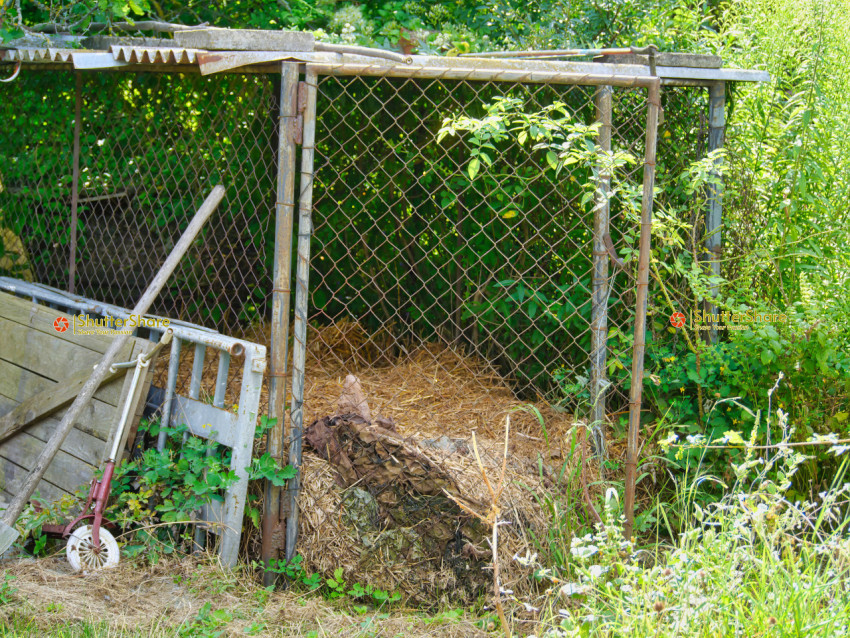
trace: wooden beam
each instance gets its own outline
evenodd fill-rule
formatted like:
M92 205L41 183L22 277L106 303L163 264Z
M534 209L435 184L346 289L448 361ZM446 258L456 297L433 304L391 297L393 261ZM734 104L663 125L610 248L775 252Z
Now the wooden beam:
M9 413L0 417L0 442L25 428L37 420L51 414L71 401L79 392L93 373L89 370L84 370L60 381L54 385L24 400ZM120 369L114 372L110 371L102 381L106 383L125 373L128 369Z

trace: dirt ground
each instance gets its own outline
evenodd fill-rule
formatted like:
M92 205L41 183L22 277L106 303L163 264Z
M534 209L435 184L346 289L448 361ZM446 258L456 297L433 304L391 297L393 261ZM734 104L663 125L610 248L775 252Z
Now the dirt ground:
M52 558L13 560L0 564L9 585L15 592L0 597L11 599L0 607L0 624L5 626L0 635L56 635L103 636L130 635L155 636L300 636L389 637L421 638L434 636L459 637L487 636L479 620L460 610L448 610L428 616L411 611L364 609L330 603L315 595L266 591L250 570L224 571L207 559L167 560L151 566L141 562L124 562L115 569L93 575L73 574L63 555Z

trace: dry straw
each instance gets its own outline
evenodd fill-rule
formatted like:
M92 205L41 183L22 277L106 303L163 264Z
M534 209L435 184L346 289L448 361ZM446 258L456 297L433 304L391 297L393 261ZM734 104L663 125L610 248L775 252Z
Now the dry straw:
M581 424L575 423L571 415L542 401L520 401L493 367L479 358L467 356L448 345L427 343L389 361L385 336L368 335L358 323L346 321L312 331L308 354L305 390L306 425L321 417L335 415L347 373L357 374L373 415L392 419L399 435L450 474L466 502L477 511L485 510L492 499L469 444L475 432L482 467L489 476L501 476L504 440L501 425L510 414L511 431L501 504L502 519L511 523L501 527L499 544L506 558L534 550L532 536L544 539L551 523L549 513L537 503L554 488L565 463L567 477L580 462ZM351 487L340 487L336 468L307 449L304 458L301 504L302 522L298 549L306 569L328 575L341 566L348 582L368 583L404 594L407 600L434 603L482 593L492 577L490 548L486 538L467 539L446 555L461 553L472 567L481 571L477 590L458 576L466 568L455 559L443 561L417 555L404 546L401 557L392 545L400 536L392 534L369 547L364 546L363 535L352 525L348 510ZM503 561L502 587L522 591L527 585L529 575L512 560ZM243 551L252 559L259 559L259 531L252 527L245 536ZM212 393L216 362L208 362L202 387ZM588 462L586 476L592 492L600 475ZM191 352L180 367L186 384L191 366ZM571 484L575 502L581 501L580 485ZM258 442L257 453L263 451L264 443Z

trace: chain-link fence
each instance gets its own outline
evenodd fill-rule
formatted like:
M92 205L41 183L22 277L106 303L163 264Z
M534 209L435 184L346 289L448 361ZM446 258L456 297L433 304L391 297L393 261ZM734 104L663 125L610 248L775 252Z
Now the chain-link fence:
M628 411L647 113L646 89L566 83L319 75L317 91L306 374L303 423L337 412L336 400L347 373L359 375L374 411L433 441L470 432L498 433L505 414L527 403L544 419L543 428L520 425L517 431L535 444L571 427L574 418L620 422ZM152 311L269 345L275 259L287 254L296 264L297 250L275 252L275 227L280 76L263 74L81 73L31 71L5 90L0 135L0 226L4 229L2 271L127 307L134 302L210 188L218 182L228 186L225 199ZM658 204L681 203L688 196L673 185L682 168L704 153L705 89L686 87L663 92L664 117L658 139ZM213 395L214 360L205 361L201 394ZM183 358L183 391L195 358L187 352Z
M414 386L420 378L452 377L449 400L467 405L499 387L509 387L522 399L560 403L573 409L589 400L592 301L593 217L599 203L600 175L605 159L598 142L596 87L569 85L354 77L320 77L317 114L316 169L311 287L311 333L308 339L318 374L384 370L394 378L393 366L405 365ZM606 283L610 354L605 365L614 373L628 369L634 308L634 280L646 118L645 91L617 88L610 151L618 160L609 202L612 250L626 262L624 269L611 268ZM564 110L551 113L552 139L538 133L533 115L546 113L556 103ZM393 405L404 388L395 385L381 400ZM623 407L628 392L620 385L613 404ZM456 133L440 136L447 125ZM566 163L552 155L567 154Z
M532 141L504 140L491 150L480 146L469 130L437 140L446 120L485 118L502 99L516 100L515 112L537 113L557 102L563 103L562 126L597 122L596 88L564 85L322 76L319 87L310 347L317 373L380 371L403 362L417 361L410 374L455 373L457 397L470 401L469 383L481 390L504 384L520 399L541 399L574 407L589 398L592 305L593 213L599 182L589 157L554 172L547 152ZM116 73L30 72L5 89L0 205L8 254L16 251L15 237L26 256L11 273L116 304L131 306L212 184L227 183L228 195L197 246L185 259L153 311L268 343L277 152L278 76L239 74L216 76L150 73ZM628 261L636 230L625 188L611 202L610 223L613 248L630 265L608 270L608 376L624 380L629 358L634 262ZM705 153L705 90L695 86L664 90L664 116L659 135L659 183ZM616 89L612 97L612 150L640 159L643 152L645 97L637 90ZM76 233L71 229L75 89L81 96ZM639 184L641 163L628 161L616 173L623 186ZM609 394L609 411L623 410L626 395L621 384ZM469 167L477 156L480 168L472 178ZM663 197L676 196L673 188L661 190Z
M228 186L226 198L157 301L153 312L230 332L251 327L247 336L262 338L262 329L252 330L269 314L271 254L267 249L272 230L276 176L276 75L227 75L208 78L179 74L80 74L81 111L76 233L69 223L72 200L75 77L69 72L30 73L3 92L7 104L26 105L26 110L11 113L0 135L3 160L0 171L5 188L0 200L4 224L21 239L35 280L124 307L133 305L212 186L220 182ZM25 95L42 95L41 103L35 103Z
M4 240L4 248L16 255L15 267L5 272L123 307L133 306L214 184L226 184L227 195L152 307L152 313L197 324L268 345L266 318L271 314L271 282L275 189L277 174L277 124L279 76L236 74L205 78L192 74L135 73L131 74L48 72L25 73L17 83L4 87L6 125L0 132L0 179L5 187L0 194L0 224L18 244ZM187 352L182 355L178 389L186 393L195 356L204 364L202 396L214 396L215 358ZM78 95L80 113L78 162L74 162L75 102ZM240 376L232 377L228 393L238 395ZM164 361L158 374L164 383Z

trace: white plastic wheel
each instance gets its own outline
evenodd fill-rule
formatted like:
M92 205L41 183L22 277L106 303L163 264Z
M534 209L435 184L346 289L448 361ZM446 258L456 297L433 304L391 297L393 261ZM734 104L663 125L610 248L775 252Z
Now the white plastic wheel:
M88 573L117 566L119 562L119 550L117 542L110 532L101 526L99 535L100 547L95 549L92 537L92 531L89 525L78 527L69 537L66 547L67 559L74 570L79 572Z

